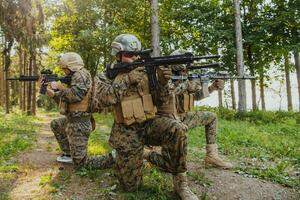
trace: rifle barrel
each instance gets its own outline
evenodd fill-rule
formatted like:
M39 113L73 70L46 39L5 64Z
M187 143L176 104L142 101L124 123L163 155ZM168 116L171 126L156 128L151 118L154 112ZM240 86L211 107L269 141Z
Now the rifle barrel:
M188 66L188 69L191 70L198 69L213 68L217 68L221 67L221 64L219 63L213 63L209 64L206 64L198 66Z
M222 56L218 55L206 55L204 56L195 57L193 58L199 60L202 59L208 59L219 58Z

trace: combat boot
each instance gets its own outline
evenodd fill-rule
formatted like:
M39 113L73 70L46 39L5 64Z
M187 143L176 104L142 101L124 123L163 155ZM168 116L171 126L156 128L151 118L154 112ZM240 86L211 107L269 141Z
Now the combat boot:
M187 177L186 173L178 173L178 174L173 176L173 180L174 188L175 192L179 195L182 200L199 200L197 196L192 192L188 186Z
M149 160L149 157L152 152L152 149L148 148L149 147L144 147L143 154L143 159L145 160Z
M229 169L233 167L233 166L230 162L226 162L221 159L218 154L218 149L217 144L207 144L206 147L206 156L204 161L205 163L205 167L216 167L224 169Z

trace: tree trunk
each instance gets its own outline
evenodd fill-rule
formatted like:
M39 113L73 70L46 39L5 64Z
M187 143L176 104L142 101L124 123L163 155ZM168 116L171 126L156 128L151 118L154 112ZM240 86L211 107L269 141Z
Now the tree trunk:
M253 111L257 110L256 95L257 97L256 92L256 81L255 79L251 79L251 84L252 98L252 109Z
M159 56L160 54L160 38L159 40L160 32L159 22L158 5L158 0L151 0L151 46L153 50L152 55L155 56Z
M219 108L223 108L223 91L222 90L218 90L218 96L219 104Z
M0 73L0 96L1 94L0 99L0 106L3 106L4 98L3 100L4 94L4 72L3 74L4 68L4 57L2 54L1 58L1 62Z
M293 108L292 101L291 86L290 77L289 60L289 57L287 52L285 55L284 53L284 65L286 80L286 85L287 95L288 109L290 112Z
M262 110L264 111L266 110L265 101L264 86L264 73L260 73L259 81L260 89L260 94L261 100Z
M237 71L239 76L243 76L244 74L243 55L242 33L241 26L241 19L240 8L240 4L239 0L234 0L235 14L235 28L236 38L237 58ZM238 80L238 93L239 97L238 110L240 112L246 112L247 107L246 106L246 85L245 80Z
M32 88L33 86L32 91L32 115L36 115L36 82L33 82L32 85L33 85ZM37 75L36 57L36 53L35 52L31 53L33 54L32 56L32 60L33 74L36 75Z
M26 83L24 82L22 86L23 86L22 89L22 110L25 114L26 108L26 88L28 83ZM27 52L25 51L24 50L23 55L22 71L23 76L24 75L26 75L27 71Z
M253 111L257 110L256 95L257 97L256 92L256 81L255 79L251 79L251 83L252 99L252 109ZM249 45L247 49L248 58L249 62L249 67L251 76L255 76L255 71L253 65L253 58L252 49L252 45Z
M234 80L231 79L230 82L231 93L232 103L232 107L235 111L236 109L236 102L235 93Z
M10 52L13 44L13 41L14 40L5 38L5 48L3 52L4 52L4 79L5 97L5 113L8 114L9 112L9 106L10 92L9 81L7 81L7 79L9 76L9 70L11 62L10 56Z
M32 82L30 82L32 81L28 82L27 95L27 115L32 115L32 103L31 105L32 97ZM31 76L32 74L32 57L30 56L29 60L28 75Z
M294 53L295 65L297 75L298 89L298 95L299 99L297 100L299 100L298 104L299 110L300 113L300 63L299 56L299 52L296 52Z
M20 47L19 50L18 54L19 58L19 75L22 75L23 67L23 54L22 47ZM23 86L23 82L20 82L19 85L19 109L22 110L22 105L23 95L22 90Z

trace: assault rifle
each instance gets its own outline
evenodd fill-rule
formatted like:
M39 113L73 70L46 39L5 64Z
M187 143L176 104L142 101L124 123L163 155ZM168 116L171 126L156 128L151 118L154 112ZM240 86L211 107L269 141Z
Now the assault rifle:
M125 73L130 71L137 67L144 66L146 70L146 72L148 76L150 91L152 92L156 90L158 88L158 84L156 74L156 68L160 66L164 66L181 64L185 64L189 67L195 61L205 59L219 58L221 56L217 55L210 55L197 57L195 56L191 53L186 53L182 55L165 56L155 57L151 57L150 54L151 50L143 50L145 51L132 52L128 52L128 54L141 56L138 60L137 60L131 63L120 63L110 64L106 65L106 75L109 79L113 79L120 73Z
M21 76L17 78L8 78L5 80L10 80L27 81L37 81L41 79L43 83L42 84L40 90L40 94L45 94L47 90L47 87L48 83L52 82L59 81L61 82L69 85L71 82L71 76L59 77L50 70L49 69L41 71L41 76L36 76L38 75L32 76L19 75Z
M251 79L255 79L255 77L253 76L248 75L238 76L230 76L227 72L221 71L217 72L209 72L203 73L191 74L187 76L173 76L172 75L171 80L175 82L176 81L194 80L196 79L200 81L201 83L202 88L204 96L208 96L209 92L208 91L208 85L210 80L224 80L235 79L242 80Z

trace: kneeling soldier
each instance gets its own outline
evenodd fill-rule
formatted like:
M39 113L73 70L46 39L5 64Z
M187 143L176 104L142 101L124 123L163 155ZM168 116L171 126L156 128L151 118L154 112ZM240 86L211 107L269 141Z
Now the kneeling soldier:
M194 104L194 100L200 100L206 97L203 94L202 87L200 81L194 80L187 80L185 81L177 81L174 83L176 87L175 91L176 97L177 110L181 121L190 128L194 128L200 126L205 126L206 146L206 155L204 161L206 166L218 167L228 169L233 167L231 163L223 161L218 155L218 150L216 142L217 130L217 117L215 113L209 112L204 112L200 111L192 112L192 109ZM172 65L172 72L177 75L181 75L186 76L188 73L187 68L183 65ZM208 88L209 94L216 90L224 89L224 81L220 80L216 80ZM170 55L180 55L188 52L184 50L176 50Z
M64 117L51 121L51 128L63 153L62 155L57 158L58 162L72 163L73 162L76 168L81 167L99 168L103 169L111 166L113 162L113 155L109 154L104 156L87 157L87 147L89 136L92 131L92 115L88 110L88 104L92 82L91 74L84 68L84 64L82 58L76 53L70 52L64 54L60 57L59 64L65 75L71 77L71 83L66 88L62 83L54 82L51 83L51 89L47 87L47 95L54 98L55 101L59 104L60 112Z
M112 104L113 108L114 122L109 142L116 151L116 160L115 158L116 173L122 188L127 191L133 191L137 189L142 182L142 176L143 156L148 158L148 160L162 170L170 173L174 175L174 188L183 200L196 200L198 199L190 190L187 183L186 173L186 155L187 151L186 134L186 126L178 120L160 115L156 114L157 110L156 103L160 105L165 103L169 100L170 92L168 81L171 75L171 70L164 68L158 69L158 79L157 102L153 102L149 87L147 74L145 68L142 66L135 69L129 69L117 75L112 81L111 85L103 82L97 87L98 100L104 105ZM112 55L116 57L117 62L122 63L131 63L139 58L133 53L141 51L141 43L134 35L126 34L120 34L112 43ZM143 153L145 145L162 146L162 153L150 152L146 155Z

